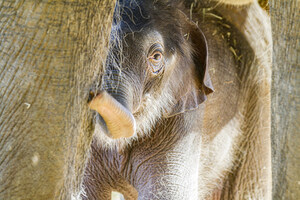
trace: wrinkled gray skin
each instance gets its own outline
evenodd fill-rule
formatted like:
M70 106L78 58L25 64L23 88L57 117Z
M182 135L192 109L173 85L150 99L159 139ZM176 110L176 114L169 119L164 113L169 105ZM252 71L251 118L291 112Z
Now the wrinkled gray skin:
M79 198L81 189L82 176L91 143L93 130L91 113L87 105L88 92L97 74L101 72L101 61L105 60L115 1L111 0L93 1L71 1L67 0L61 1L44 0L40 1L12 1L2 0L0 4L0 200L13 200L24 199L32 200L61 199L66 200Z
M194 4L192 20L189 6L183 5L175 1L166 2L145 0L122 3L116 10L110 43L111 47L102 79L91 95L91 104L100 106L91 107L101 113L95 113L96 126L90 159L87 166L84 179L85 199L109 199L112 189L123 193L126 199L170 199L175 200L192 199L271 199L270 136L270 91L271 35L269 16L255 3L238 8L206 3ZM135 118L136 128L133 137L115 139L113 128L107 124L116 124L121 127L122 120L116 120L110 112L120 113L121 116L131 115ZM130 127L130 119L125 122L126 127Z

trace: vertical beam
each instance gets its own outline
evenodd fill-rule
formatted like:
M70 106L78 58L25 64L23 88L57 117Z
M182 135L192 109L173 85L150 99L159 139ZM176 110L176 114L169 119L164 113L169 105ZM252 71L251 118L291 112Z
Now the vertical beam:
M299 84L300 76L299 70L300 48L300 0L270 0L270 10L273 38L273 63L272 86L272 153L273 175L273 200L292 199L300 199L300 135L299 96L300 88Z

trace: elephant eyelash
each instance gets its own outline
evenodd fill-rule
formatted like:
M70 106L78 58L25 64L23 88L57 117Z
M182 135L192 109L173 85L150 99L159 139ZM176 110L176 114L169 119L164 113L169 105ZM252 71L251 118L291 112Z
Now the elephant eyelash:
M154 53L156 51L161 51L159 52L163 53L163 45L159 43L155 43L149 48L148 53L148 55L150 55Z
M153 74L157 74L162 70L163 66L163 61L164 57L162 47L162 45L158 43L156 43L150 47L148 56L147 61L148 65L151 69L151 71Z

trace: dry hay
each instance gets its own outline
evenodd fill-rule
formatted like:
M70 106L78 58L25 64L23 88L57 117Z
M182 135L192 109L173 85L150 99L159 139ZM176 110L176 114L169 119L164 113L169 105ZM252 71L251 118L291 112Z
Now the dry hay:
M269 13L269 0L258 0L259 3L261 7Z

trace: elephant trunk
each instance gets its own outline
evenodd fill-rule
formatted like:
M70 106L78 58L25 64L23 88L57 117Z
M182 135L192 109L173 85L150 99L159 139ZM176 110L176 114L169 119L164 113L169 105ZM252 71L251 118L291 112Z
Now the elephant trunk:
M119 138L125 138L133 136L135 132L136 128L136 123L134 118L130 111L118 101L108 93L105 91L101 91L99 94L90 101L89 106L91 109L96 111L101 115L105 122L108 130L112 138L116 139Z

